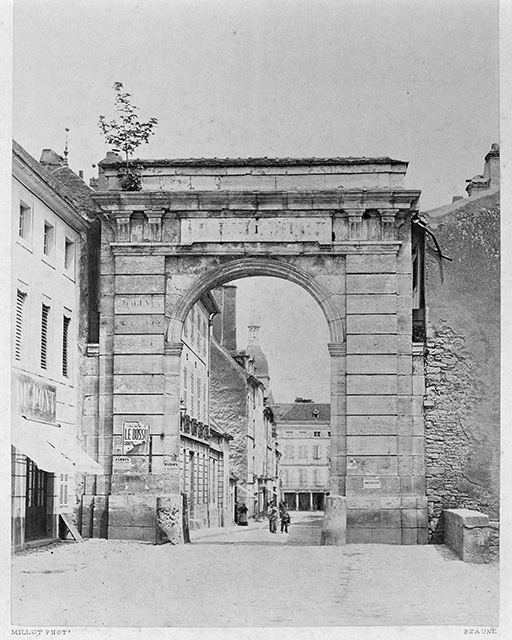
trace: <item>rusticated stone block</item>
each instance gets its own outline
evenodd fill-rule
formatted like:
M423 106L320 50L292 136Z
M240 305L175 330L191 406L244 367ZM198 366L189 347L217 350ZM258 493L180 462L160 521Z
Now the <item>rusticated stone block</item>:
M397 354L397 343L396 336L392 335L356 335L352 334L347 336L347 353L354 354Z
M401 536L401 544L406 545L414 545L418 543L418 533L416 528L412 528L410 529L402 529Z
M397 452L397 436L382 435L384 436L347 436L347 454L355 456L371 456L384 457Z
M347 374L397 374L397 357L394 355L357 355L347 354L346 363L346 368Z
M417 513L416 509L401 509L401 522L402 528L417 528Z
M397 318L395 314L383 315L368 315L361 314L357 315L347 315L347 334L397 334Z
M347 396L347 415L395 415L397 412L397 399L393 396L380 396L371 395L367 396Z
M352 294L347 296L346 302L347 306L347 314L395 314L397 310L396 294L380 295L378 294L374 295Z
M348 395L396 395L397 391L397 377L393 375L355 375L351 374L346 377Z
M369 416L347 416L347 435L396 435L397 431L396 416L388 416L373 415Z
M126 256L118 255L115 259L115 264L116 274L139 275L158 275L164 273L165 267L165 256L161 255L155 256Z
M371 293L375 294L396 293L397 289L396 276L384 274L351 274L347 273L346 279L347 285L347 294L358 294Z
M116 275L115 280L115 288L116 294L165 294L165 280L163 275Z
M347 255L346 264L346 269L347 273L368 273L372 274L381 273L396 273L396 257L393 255L380 254L366 255L361 255L355 254L353 255Z
M163 374L163 355L124 355L116 354L114 357L114 374L120 373L131 374Z

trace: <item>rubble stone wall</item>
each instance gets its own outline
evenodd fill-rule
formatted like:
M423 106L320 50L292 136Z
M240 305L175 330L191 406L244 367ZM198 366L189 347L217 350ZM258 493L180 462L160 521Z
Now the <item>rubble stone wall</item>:
M499 520L499 481L500 429L499 425L500 345L499 333L500 323L499 192L461 201L442 210L427 213L429 227L434 233L444 254L453 259L441 262L432 249L428 251L426 267L426 297L428 308L428 321L425 363L425 417L427 494L429 503L429 540L434 543L443 542L443 509L464 508L483 512L494 522ZM491 544L496 544L498 535L491 535Z

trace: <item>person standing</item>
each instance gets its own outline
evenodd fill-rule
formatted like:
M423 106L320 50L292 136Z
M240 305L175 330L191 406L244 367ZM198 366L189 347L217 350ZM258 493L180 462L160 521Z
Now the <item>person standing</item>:
M278 510L273 501L270 501L267 512L267 516L269 520L269 527L270 533L277 533L277 520L279 515Z
M285 510L281 512L281 533L286 532L284 533L288 533L288 527L291 521L291 520L290 516L287 510Z
M238 508L238 525L241 526L248 526L247 514L248 510L247 505L246 507L245 503L241 503Z

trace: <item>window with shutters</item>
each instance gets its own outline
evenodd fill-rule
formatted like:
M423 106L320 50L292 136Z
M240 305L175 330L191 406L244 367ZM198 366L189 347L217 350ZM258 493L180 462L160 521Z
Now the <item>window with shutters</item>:
M41 368L46 369L48 368L48 344L49 324L49 320L50 306L43 303L42 305L41 322L41 343L40 360Z
M313 458L317 460L320 459L320 446L318 445L314 445L313 448Z
M285 458L289 459L293 459L294 457L294 449L293 445L286 445L284 450Z
M60 474L60 506L62 507L68 505L68 474Z
M188 368L185 366L183 369L183 394L182 392L183 399L183 403L187 408L188 390Z
M24 291L17 290L16 310L15 331L15 360L20 361L22 357L24 325L24 308L27 295Z
M69 352L68 348L69 344L69 330L71 318L65 315L63 317L63 330L62 353L62 372L63 376L68 377L69 375Z
M299 469L299 484L302 485L306 485L307 483L307 469L301 469L303 468Z
M31 220L31 208L20 201L19 224L19 237L23 238L24 240L28 240L30 236Z
M301 445L300 447L299 445L299 456L298 454L299 459L307 459L307 448L305 445Z

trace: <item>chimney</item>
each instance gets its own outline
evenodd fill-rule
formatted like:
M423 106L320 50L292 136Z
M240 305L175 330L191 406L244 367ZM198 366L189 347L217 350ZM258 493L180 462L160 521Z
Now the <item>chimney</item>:
M237 286L228 284L211 292L212 293L220 309L220 313L213 317L212 329L214 338L220 343L222 347L229 351L236 351L237 347L236 338L236 296Z
M39 159L40 164L46 167L51 171L64 165L65 163L64 159L54 151L51 149L43 149L40 160Z
M498 187L500 184L500 147L498 143L493 143L489 152L485 157L484 175L489 181L489 187Z
M78 174L81 179L83 180L83 170L79 170Z
M468 184L466 190L469 196L471 196L476 192L480 193L488 190L493 187L499 187L500 183L500 163L499 159L500 153L499 144L493 143L490 150L485 158L484 173L483 175L479 175L467 180Z

